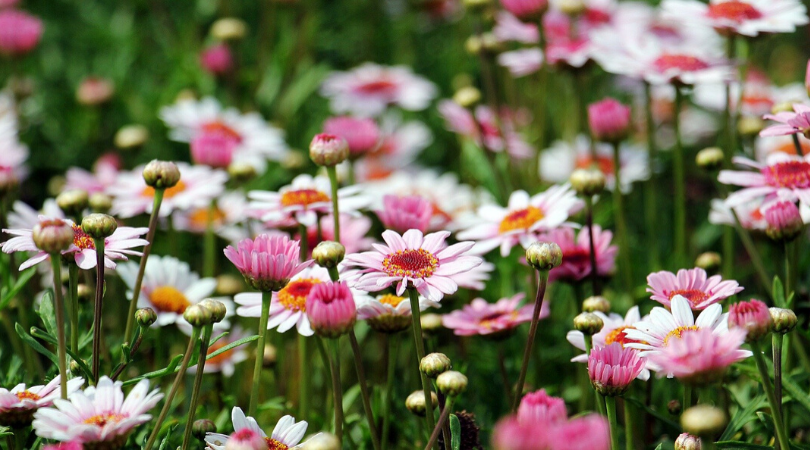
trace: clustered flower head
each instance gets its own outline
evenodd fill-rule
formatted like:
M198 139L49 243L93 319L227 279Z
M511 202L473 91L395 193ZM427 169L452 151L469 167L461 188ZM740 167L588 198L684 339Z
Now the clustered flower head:
M605 347L595 348L591 351L588 362L588 373L592 384L599 393L606 396L615 396L620 395L626 391L630 384L641 372L645 368L645 363L636 351L630 348L626 348L619 343L614 343Z

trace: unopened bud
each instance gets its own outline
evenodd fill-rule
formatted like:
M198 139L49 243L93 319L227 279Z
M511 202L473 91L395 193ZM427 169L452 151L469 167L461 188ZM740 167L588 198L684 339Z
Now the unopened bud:
M426 410L425 395L423 390L413 391L406 399L405 404L408 410L415 415L423 417L425 416ZM434 392L430 392L432 409L435 409L438 405L438 397Z
M529 265L539 271L548 271L560 265L562 261L562 252L558 244L551 242L534 242L526 249L526 258Z
M211 314L212 318L212 323L218 323L222 321L226 316L227 310L224 304L220 301L209 298L206 298L197 304L207 309Z
M609 301L605 298L601 296L592 296L585 299L582 304L582 309L584 312L588 312L592 313L598 311L607 314L610 312L611 305Z
M89 286L83 283L78 285L77 290L78 296L80 300L86 300L90 298L94 293L93 289Z
M232 17L227 17L216 20L213 24L210 31L211 36L218 40L225 41L242 39L246 35L247 29L245 22L240 19Z
M227 170L230 177L233 180L240 183L244 183L253 179L257 176L256 168L252 165L244 162L233 162L228 166Z
M744 136L753 137L758 135L762 130L765 126L765 122L761 118L754 116L744 116L739 119L737 124L737 128L740 135Z
M705 148L699 151L696 156L696 164L701 168L705 170L712 171L719 169L723 164L725 156L720 148L716 147L708 147L710 148Z
M223 274L216 278L217 283L216 288L216 292L221 295L228 296L232 296L242 292L245 290L245 286L243 278L228 274Z
M458 396L466 390L468 384L468 380L466 376L459 372L450 370L439 375L436 379L436 383L439 390L445 395L451 397Z
M726 426L727 422L727 418L723 410L709 405L698 405L685 410L681 418L681 424L685 432L701 437L711 439L722 433Z
M74 231L71 225L60 219L50 219L41 222L35 225L32 230L32 238L36 247L45 252L50 254L59 253L64 250L67 250L74 241Z
M707 271L712 271L717 269L721 265L722 259L720 254L715 252L705 252L698 256L695 262L696 267L702 268Z
M271 344L267 343L265 346L263 354L263 366L268 368L272 367L276 364L277 358L277 351L276 347Z
M88 205L90 206L91 210L97 213L108 213L112 206L112 199L109 195L99 192L95 193L91 194L88 201Z
M570 16L577 16L581 14L586 11L587 7L583 0L560 0L557 4L560 11Z
M119 129L114 136L114 145L118 148L124 150L130 150L144 145L149 140L149 131L145 126L137 124L133 124L131 125L127 125Z
M591 336L596 334L603 328L604 324L603 320L596 314L589 312L583 312L576 316L573 321L575 329L587 336Z
M111 215L97 213L93 213L83 218L81 225L82 231L92 238L95 239L103 239L113 234L117 228L118 225L115 219Z
M60 209L68 216L80 216L85 209L87 208L89 199L87 191L77 189L61 192L56 198L56 202Z
M435 378L442 373L451 369L452 367L450 359L444 354L440 353L431 353L421 359L419 367L424 374L430 378Z
M306 164L306 159L302 152L298 151L289 151L281 162L281 166L286 169L298 169L302 167Z
M192 433L195 438L201 441L204 440L207 433L217 433L217 428L214 422L210 420L206 419L198 419L193 422L192 429Z
M323 241L314 248L312 252L312 257L319 266L326 268L335 268L343 259L345 255L345 247L340 243L333 241Z
M156 189L165 189L173 187L180 181L181 175L177 166L172 162L167 161L153 160L144 167L143 172L143 176L144 180L147 185Z
M188 323L195 327L201 327L208 324L212 322L212 314L208 309L201 306L199 304L195 305L192 305L186 308L183 317Z
M314 436L313 436L301 445L301 450L341 450L342 446L340 440L333 434L325 432L321 432Z
M429 313L421 315L420 319L421 327L424 333L433 333L443 328L443 323L442 318L440 315L433 313Z
M604 190L606 182L605 175L599 169L576 169L569 178L572 188L580 195L588 197L599 194Z
M310 143L309 151L311 159L320 166L332 167L346 160L349 156L350 150L347 141L342 137L330 134L322 133L315 136Z
M796 314L790 309L771 307L769 311L773 324L773 332L781 334L786 334L793 330L797 324L798 320Z
M682 433L676 440L674 446L674 450L701 450L701 444L700 439L696 436L686 433Z
M478 35L472 35L466 40L465 45L465 50L471 55L478 55L482 51L483 45L482 41Z
M489 53L497 53L503 50L503 46L500 40L491 32L481 34L481 42L483 50Z
M157 315L155 311L151 308L147 307L136 310L135 317L136 321L140 327L145 328L150 326L157 321Z
M464 0L463 4L467 10L474 11L480 11L484 9L492 3L492 0Z
M75 360L71 360L69 366L70 373L75 375L83 373L82 372L81 367L79 363Z
M481 92L477 88L470 86L466 86L456 91L453 97L453 101L459 105L465 108L470 108L476 105L481 99Z

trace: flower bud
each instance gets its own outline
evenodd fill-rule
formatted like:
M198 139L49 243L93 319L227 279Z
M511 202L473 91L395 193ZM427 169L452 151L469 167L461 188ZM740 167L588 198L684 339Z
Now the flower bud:
M611 305L609 301L605 298L601 296L592 296L585 299L582 304L582 311L592 313L598 311L607 314L610 312Z
M783 308L771 307L769 310L773 325L773 332L781 334L786 334L793 330L797 324L798 320L796 315L793 310Z
M114 137L114 145L118 148L124 150L134 149L143 145L149 140L149 131L145 126L137 124L122 126L116 133Z
M674 450L701 450L701 445L700 440L697 436L691 435L687 433L682 433L676 440L674 446Z
M342 447L339 439L333 434L325 432L321 432L314 436L313 436L301 445L301 450L341 450Z
M582 312L573 319L574 328L587 336L591 336L597 334L604 326L603 320L597 315L591 312Z
M680 401L673 399L674 400L670 400L667 404L667 409L670 414L674 416L677 416L681 414L682 408Z
M286 169L297 169L302 168L306 164L306 160L302 152L298 151L289 151L281 162L281 166Z
M588 106L588 121L591 133L595 140L612 143L616 143L620 142L626 138L630 131L630 118L631 112L629 107L612 98L607 98Z
M329 167L334 166L344 161L349 157L350 151L348 143L344 138L330 134L322 133L315 136L310 143L309 151L311 159L319 166L325 166Z
M439 375L436 379L436 383L439 390L445 395L449 397L453 397L463 393L466 389L468 384L468 380L466 376L459 372L450 370Z
M788 242L793 240L800 235L804 228L804 225L799 208L791 201L780 201L768 207L764 212L764 216L768 225L766 229L766 234L772 239L776 241L783 241Z
M240 19L232 17L227 17L219 19L212 24L210 31L211 36L218 40L225 41L242 39L246 35L247 29L245 22Z
M103 239L113 234L117 228L118 225L115 219L111 215L96 213L94 213L84 217L81 223L82 231L92 238L95 239Z
M214 422L210 420L206 419L198 419L193 422L192 429L192 433L195 438L201 441L205 440L205 435L208 433L216 433L217 428Z
M781 112L787 112L794 113L793 105L794 101L785 101L783 102L774 104L771 110L771 114L775 115Z
M79 103L86 106L97 106L107 102L112 98L115 92L115 87L111 80L98 77L86 77L80 84L76 92L76 98Z
M245 285L242 277L227 274L223 274L216 278L217 283L216 288L216 292L221 295L228 296L232 296L242 292L245 290Z
M182 317L190 324L195 327L201 327L212 322L212 314L208 309L197 304L187 307Z
M90 299L93 294L94 296L94 290L89 286L86 284L82 283L78 285L77 293L80 300L85 300Z
M576 169L569 178L572 188L580 195L588 197L599 194L605 189L606 179L603 173L597 169Z
M696 163L698 167L708 171L713 171L718 169L723 165L725 156L720 148L716 147L708 147L710 148L705 148L699 151L696 156Z
M586 11L587 7L583 0L562 0L557 3L557 5L560 11L570 16L577 16L582 13Z
M63 191L66 184L66 178L61 175L55 175L48 180L47 187L48 194L52 196L57 196Z
M424 417L426 412L426 406L424 392L425 391L419 390L410 394L406 399L405 404L407 409L416 416ZM438 397L434 392L430 392L431 397L432 409L435 409L438 405Z
M771 331L773 323L770 312L766 304L756 299L738 302L729 306L728 321L728 325L729 329L738 328L744 329L747 333L746 338L746 342L751 342L756 341L765 336Z
M466 40L465 45L465 50L471 55L478 55L481 51L483 47L482 39L477 35L472 35Z
M562 261L562 252L558 244L551 242L534 242L526 249L526 258L529 265L539 271L548 271L560 265Z
M180 181L181 175L177 166L172 162L167 161L153 160L144 167L143 172L143 176L144 180L147 185L156 189L165 189L173 187Z
M491 54L498 53L503 50L503 46L500 40L491 32L487 32L480 35L483 50Z
M319 266L329 269L337 267L338 265L343 259L345 255L345 247L340 243L333 241L322 241L312 251L312 257Z
M232 162L227 169L229 175L231 179L239 183L244 183L253 179L257 176L256 168L248 163L242 162Z
M75 360L71 360L69 366L69 371L73 374L81 374L82 370L80 364ZM86 361L82 361L85 363L86 365Z
M453 101L459 105L465 108L470 108L476 105L481 99L481 92L476 88L472 86L465 86L455 92L453 96Z
M67 250L73 242L74 238L74 231L71 225L60 219L51 219L40 222L33 227L32 232L32 238L36 247L45 252L50 254L59 253L64 250Z
M428 334L438 332L443 326L442 318L440 315L433 313L428 313L426 314L422 314L420 318L421 327L424 333Z
M310 321L310 326L317 335L328 338L336 338L348 332L353 328L356 321L356 306L350 289L345 283L337 282L325 282L314 285L308 294L305 305L306 313Z
M91 210L97 213L108 213L112 206L112 199L109 195L99 192L95 193L91 194L88 201L88 205L90 206Z
M491 4L492 4L492 0L464 0L463 4L467 10L474 11L480 11L484 9Z
M727 423L727 419L725 413L720 409L712 406L704 405L697 405L686 410L681 417L681 424L685 432L701 437L711 439L723 432Z
M707 271L712 271L720 267L722 261L721 254L714 252L705 252L698 256L695 262L696 267L702 268Z
M139 326L143 328L147 328L157 321L157 313L151 308L142 308L137 310L135 314L135 318Z
M75 189L74 190L62 191L56 198L56 202L59 208L68 216L80 216L87 207L88 205L88 194L85 190Z
M206 298L197 304L207 309L211 314L212 318L212 323L218 323L222 321L226 316L227 310L224 304L220 301L209 298Z
M435 378L442 373L451 369L452 367L450 359L444 354L440 353L431 353L422 358L419 365L420 371L430 378Z
M738 131L742 136L753 137L757 136L762 130L765 126L765 122L761 118L754 116L743 116L738 120L737 127Z
M263 355L263 366L267 368L273 367L277 361L277 351L276 347L269 343L267 343L264 350Z

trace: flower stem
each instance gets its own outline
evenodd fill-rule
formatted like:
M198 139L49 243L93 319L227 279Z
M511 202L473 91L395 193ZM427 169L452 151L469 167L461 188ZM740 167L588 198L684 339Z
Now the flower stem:
M538 326L539 318L545 294L548 278L548 271L538 271L539 275L539 281L532 318L531 324L518 380L516 387L513 404L512 411L516 412L522 396L522 392L525 381L527 371Z
M127 341L131 338L134 324L134 318L145 272L146 265L152 246L156 229L158 216L164 193L164 189L155 189L152 210L150 217L146 239L148 242L144 247L142 256L139 265L139 269L133 290L133 298L131 299L127 316L127 322L124 336L124 340Z
M785 266L784 268L785 272L785 276L784 293L785 299L789 298L793 291L793 284L792 269L794 265L793 257L794 255L791 248L790 242L786 241L785 240L783 250L784 248Z
M161 426L167 415L174 397L179 388L188 367L192 354L200 335L200 327L193 327L189 343L180 365L179 370L174 380L169 392L164 400L164 405L162 409L146 444L143 450L150 450L158 436Z
M791 135L792 137L795 149L797 155L802 156L804 156L803 148L799 140L798 134L793 134Z
M660 266L657 232L659 226L658 209L656 198L655 166L656 150L655 133L656 129L652 109L652 97L650 83L644 83L645 101L645 115L647 139L648 161L649 180L645 192L645 218L647 234L650 240L648 243L647 250L649 257L650 266L652 270L658 270Z
M420 363L425 354L425 349L421 325L421 313L419 305L418 293L415 288L409 286L408 291L411 305L413 328L413 333L417 357L417 370ZM426 417L427 431L432 430L435 424L434 413L434 408L431 395L431 386L426 374L419 370L423 390L425 399L426 411Z
M434 428L427 444L425 447L425 450L429 450L431 448L437 443L440 432L442 431L444 422L448 419L449 416L452 411L453 405L455 401L455 397L449 396L446 401L442 412ZM447 439L449 437L445 435L445 444L449 443Z
M67 399L67 380L66 345L65 329L64 306L61 278L61 254L57 252L50 255L53 273L55 310L57 334L58 354L58 362L60 378L61 399ZM96 358L94 357L94 363Z
M331 185L331 190L332 212L334 223L334 241L340 243L340 227L338 197L338 183L336 169L334 166L327 166L326 169Z
M309 401L311 382L311 377L305 375L309 370L309 343L307 337L299 334L298 336L299 370L300 384L299 403L299 417L305 418L309 416Z
M68 310L68 314L71 325L70 348L76 354L78 354L79 346L79 309L78 286L78 277L79 275L77 263L71 261L68 265L69 275L69 289L71 300Z
M782 408L782 356L784 335L779 333L774 332L772 335L772 349L774 373L774 394L776 402L780 415L784 418L784 414Z
M344 415L342 401L342 390L340 380L340 366L339 339L329 339L329 343L332 353L330 360L333 391L334 399L334 421L335 433L342 446L343 438L343 430L342 428Z
M682 406L683 410L690 408L692 405L692 391L691 386L684 384L683 385L683 401Z
M593 197L589 195L585 197L586 209L586 224L589 235L589 256L591 271L590 275L592 286L592 296L600 295L601 291L599 284L597 265L595 251L595 247L593 231Z
M765 269L760 255L748 231L742 225L734 209L732 207L731 212L734 219L734 226L753 264L759 280L764 290L771 296L771 283Z
M623 401L624 405L624 415L625 423L624 421L625 428L626 450L634 450L632 418L632 412L630 406L630 404L626 399Z
M255 417L258 403L260 381L263 364L263 358L266 340L267 330L267 325L269 318L269 312L272 296L272 291L262 292L262 307L258 332L259 338L257 343L253 376L249 406L249 416Z
M389 441L390 421L393 388L394 379L399 345L399 339L396 334L387 335L389 349L388 354L387 377L385 389L385 400L383 404L383 414L382 437L381 443L387 446Z
M309 245L307 225L299 224L300 250L299 254L300 256L300 261L302 262L306 261L309 254Z
M204 240L204 246L203 277L213 277L215 273L216 257L216 237L214 231L214 218L216 211L216 200L212 200L207 211L206 226Z
M790 449L789 440L782 419L781 408L777 401L774 391L772 387L768 370L767 364L763 355L760 344L756 341L750 342L755 361L762 380L762 385L767 397L771 409L776 435L780 448L785 449Z
M680 87L675 84L675 104L674 121L675 147L673 155L673 163L674 191L675 206L674 219L675 233L674 238L676 263L680 267L686 263L686 209L685 180L683 147L680 130L680 115L683 104L683 93Z
M199 398L207 355L212 333L213 324L208 324L203 327L200 345L199 355L189 408L184 435L182 447L184 449L189 448L192 428Z
M613 147L614 165L613 163L614 181L613 199L614 203L614 213L620 248L620 263L623 267L621 269L626 292L632 296L632 291L633 287L632 280L632 273L627 226L624 209L624 196L621 190L621 177L620 142L614 142Z
M726 128L727 133L727 137L726 147L724 153L724 168L730 167L732 158L736 149L736 140L737 136L733 108L733 102L731 88L731 82L725 82L725 90L726 102L723 119L723 123ZM725 278L733 278L734 244L732 230L726 227L723 231L722 245L723 251L723 268L722 272ZM729 36L727 40L727 56L730 61L734 59L735 55L736 41L733 36Z
M619 450L618 426L616 408L615 397L611 396L606 396L605 401L607 416L610 428L611 450Z
M380 442L378 432L371 407L369 391L362 363L360 348L355 333L353 329L348 333L353 353L355 365L359 382L364 411L368 422L373 446L375 450L380 450Z
M94 385L99 380L99 370L101 354L100 348L101 342L102 313L104 289L104 252L105 238L94 239L97 258L97 271L96 291L94 307L93 334L92 373Z

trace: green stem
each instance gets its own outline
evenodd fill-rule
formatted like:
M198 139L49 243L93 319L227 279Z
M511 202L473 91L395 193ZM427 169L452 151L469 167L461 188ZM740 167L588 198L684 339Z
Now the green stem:
M310 371L309 356L309 343L307 337L299 334L298 339L299 367L300 386L299 403L299 417L305 418L309 416L309 402L311 382L311 377L306 374Z
M272 296L272 291L262 292L262 307L258 332L259 338L257 343L253 376L249 406L249 416L255 417L258 404L259 391L259 387L261 383L261 375L263 364L263 358L267 332L267 325L269 317L269 312Z
M615 397L611 396L606 396L605 400L607 416L610 428L611 450L619 450L618 426L616 408Z
M410 286L408 288L410 300L412 315L414 341L417 355L417 368L425 354L425 349L421 325L421 313L419 303L419 295L414 287ZM420 377L425 399L426 411L426 419L427 431L433 430L435 424L434 413L434 408L431 395L431 385L425 373L420 370Z
M212 332L213 324L204 325L202 333L198 360L194 382L189 406L188 417L186 423L182 447L181 448L186 449L190 448L192 425L193 424L199 399L202 382L207 355Z
M734 226L749 256L757 274L760 283L767 294L772 296L771 289L771 283L768 276L758 251L748 231L741 224L735 210L731 208L731 212L734 219Z
M425 445L425 450L429 450L437 443L439 435L443 429L443 425L449 416L452 411L453 405L455 401L455 397L451 396L446 399L444 408L437 422L435 427L432 432L428 442L426 446ZM449 444L449 436L445 436L445 445Z
M204 238L204 246L203 277L213 277L215 273L216 257L216 237L214 231L214 217L216 213L216 200L212 200L207 211L206 226Z
M71 350L76 354L78 354L79 348L78 349L80 331L79 330L79 309L78 286L79 269L76 263L71 261L68 265L69 275L69 289L71 300L68 310L68 314L71 325L70 326L71 332L70 341Z
M334 166L327 166L326 169L328 176L330 180L331 188L332 214L334 222L334 241L340 243L340 218L338 202L338 183L336 169Z
M683 400L682 407L684 411L692 406L692 391L691 386L684 384L683 385Z
M798 135L799 134L791 134L795 149L797 155L802 156L804 156L803 150L803 146L802 148Z
M393 402L393 388L399 344L399 340L396 334L391 334L387 336L389 352L388 350L387 379L385 389L385 400L383 404L383 414L382 437L381 443L387 447L389 440L391 406Z
M25 448L26 443L27 439L27 435L22 431L24 430L16 430L18 431L14 433L16 442L17 448L21 450Z
M538 271L539 277L539 281L529 333L518 380L516 387L512 410L514 412L516 412L522 397L522 392L531 355L538 326L540 313L542 306L545 294L548 278L548 271Z
M595 251L595 245L593 231L593 197L589 195L585 196L586 210L586 224L589 235L589 256L591 271L590 275L592 286L592 295L596 296L601 294L601 290L599 284L598 270L597 267Z
M331 363L322 338L316 335L315 337L316 347L321 358L321 359L327 379L331 380L332 376ZM324 401L324 416L326 416L329 409L328 401L326 398Z
M300 261L303 262L307 260L309 254L308 235L308 231L307 226L299 223L300 250L299 254L300 256Z
M686 208L685 179L683 147L680 130L680 113L683 106L683 93L680 87L675 85L675 105L674 120L675 146L673 158L674 195L675 203L674 220L675 234L674 238L676 262L678 267L683 266L686 262Z
M634 450L633 429L632 422L632 413L629 401L624 400L624 420L625 430L626 450Z
M342 401L342 390L340 380L340 364L339 339L331 339L328 341L331 348L332 354L330 359L332 384L334 399L334 421L335 433L342 446L343 438L343 417L344 417Z
M368 422L373 446L375 450L380 450L380 441L370 402L370 397L367 383L363 367L360 348L353 328L348 334L354 357L354 360L362 397L364 411Z
M763 355L759 342L754 341L750 343L755 361L762 380L762 385L767 397L771 409L777 440L781 449L790 449L789 440L782 419L781 410L780 406L777 402L775 394L772 387L768 370L767 364Z
M620 155L620 142L614 142L613 147L614 165L613 163L614 181L613 197L614 205L614 214L619 241L620 251L620 260L622 276L626 292L632 296L632 289L633 289L627 227L624 211L624 197L621 188L621 183L620 170L621 166Z
M785 278L784 293L785 299L789 298L793 291L794 290L793 285L792 269L794 265L793 257L795 253L790 250L792 250L790 242L786 241L784 243L785 271Z
M93 333L92 374L94 384L98 382L101 353L100 347L101 343L102 316L104 287L104 252L105 238L94 239L95 248L97 256L97 263L96 272L97 276L96 285L96 291L94 307Z
M149 242L144 247L142 256L140 261L138 274L133 289L133 296L130 302L127 319L124 337L126 342L131 338L134 327L134 318L140 294L147 261L153 244L159 212L164 194L164 189L155 189L152 210L150 217L146 239Z
M648 161L649 180L645 192L645 218L647 235L650 240L647 246L647 252L649 255L649 261L652 270L658 270L660 266L657 232L659 227L658 207L656 197L655 162L656 156L655 125L652 108L652 97L650 83L644 83L645 101L645 115L647 139Z
M783 341L784 335L779 333L774 332L772 335L772 349L774 372L774 392L776 403L779 409L779 413L784 417L782 406L782 361Z
M65 307L63 299L61 277L61 254L57 252L50 255L53 273L56 324L57 330L58 358L58 362L60 378L61 399L67 399L67 380L66 345L64 310Z

